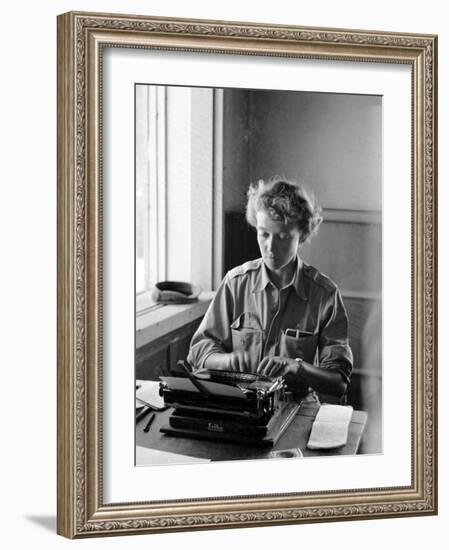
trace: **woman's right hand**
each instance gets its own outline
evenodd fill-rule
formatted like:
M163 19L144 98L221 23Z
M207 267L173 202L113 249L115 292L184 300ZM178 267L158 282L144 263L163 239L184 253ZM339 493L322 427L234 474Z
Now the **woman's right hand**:
M237 351L239 352L221 353L214 353L208 356L204 364L205 368L220 370L230 370L238 372L250 372L250 364L248 352Z

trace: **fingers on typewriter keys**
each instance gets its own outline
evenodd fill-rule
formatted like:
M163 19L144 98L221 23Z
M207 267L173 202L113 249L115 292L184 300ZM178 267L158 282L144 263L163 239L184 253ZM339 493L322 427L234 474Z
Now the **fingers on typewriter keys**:
M285 360L281 360L280 364L278 364L278 367L274 373L275 374L281 375L284 374L285 367L287 366L287 361Z
M266 373L270 376L274 376L280 369L281 364L280 363L278 359L274 358L272 358L269 362L268 367L267 365Z
M257 372L271 377L283 374L284 370L287 365L287 361L278 357L270 357L272 358L265 357L260 364L257 370Z
M259 364L256 371L259 374L265 374L265 368L269 359L266 357L265 356Z
M231 370L238 372L245 372L249 371L249 356L247 352L233 352L231 356Z
M249 359L249 354L246 352L242 352L244 353L241 353L239 361L240 361L240 364L241 372L249 372L250 368Z

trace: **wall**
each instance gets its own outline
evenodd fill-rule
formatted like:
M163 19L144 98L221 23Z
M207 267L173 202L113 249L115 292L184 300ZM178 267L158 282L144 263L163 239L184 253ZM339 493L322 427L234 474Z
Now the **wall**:
M381 98L377 96L359 96L338 94L279 92L275 94L257 91L251 93L251 159L250 172L251 180L264 179L275 174L303 181L313 190L325 208L360 210L381 210Z
M224 89L223 100L223 119L224 123L223 140L223 208L225 212L234 211L241 211L245 201L245 195L250 179L249 165L248 161L250 152L249 119L249 95L246 90Z
M446 236L449 232L449 217L444 215L449 205L449 162L446 152L449 148L448 126L449 68L449 33L444 3L430 0L425 4L413 0L395 3L379 0L368 11L364 3L352 1L295 4L288 0L249 2L239 0L217 3L202 1L153 0L145 3L137 0L76 0L44 1L33 4L18 0L2 6L3 26L1 35L2 79L0 108L2 156L1 171L0 232L2 236L1 307L1 331L2 397L0 401L2 423L1 488L2 545L6 548L58 549L67 548L126 548L203 549L291 548L295 547L374 550L391 547L396 541L409 550L443 548L449 534L449 446L446 434L449 421L449 401L442 396L439 403L441 432L440 449L440 515L436 517L333 523L325 524L103 539L71 542L54 535L56 491L56 286L56 109L56 42L55 15L73 9L175 16L320 26L440 33L440 199L441 216L440 239L440 327L442 338L449 333L449 324L444 312L448 304L449 267ZM442 360L439 383L443 393L449 385L449 371Z

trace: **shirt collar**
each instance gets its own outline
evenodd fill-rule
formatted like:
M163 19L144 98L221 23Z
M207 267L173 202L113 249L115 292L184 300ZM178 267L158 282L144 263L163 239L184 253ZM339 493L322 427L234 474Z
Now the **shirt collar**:
M288 286L293 286L298 296L303 300L307 300L307 296L305 291L304 282L303 263L301 259L298 254L297 258L296 269L295 274L292 280ZM265 289L268 284L272 284L267 271L265 264L261 258L261 266L257 273L255 283L253 288L253 292L259 292Z
M267 271L265 264L262 258L260 260L260 268L257 270L253 290L253 292L260 292L264 290L268 284L271 284Z
M303 270L304 265L301 259L298 254L297 259L297 263L295 276L292 281L294 287L296 292L301 299L307 301L307 295L305 290L304 281L304 268Z

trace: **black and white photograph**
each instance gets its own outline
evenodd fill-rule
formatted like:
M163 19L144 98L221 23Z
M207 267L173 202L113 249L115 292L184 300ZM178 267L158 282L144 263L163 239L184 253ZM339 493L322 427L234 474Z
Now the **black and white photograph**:
M374 95L282 90L169 86L157 83L137 83L134 88L135 240L135 466L257 459L292 459L381 454L383 449L382 368L382 95Z

